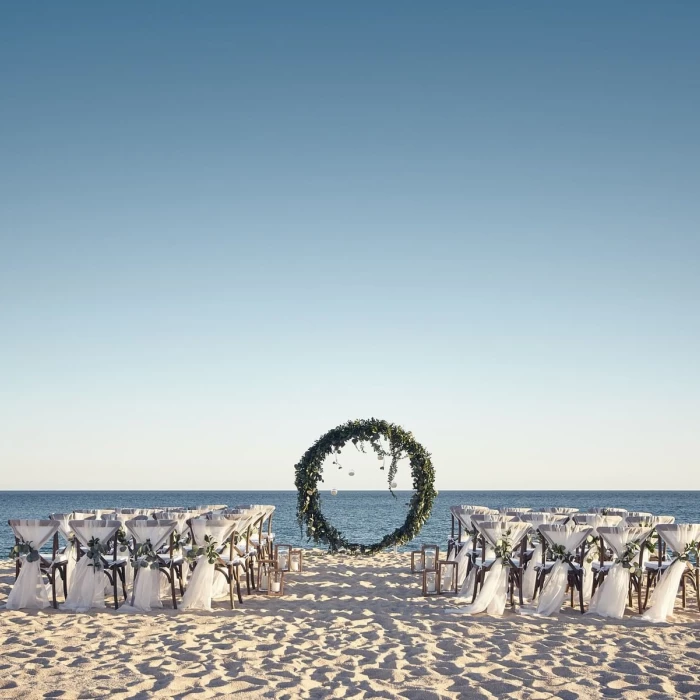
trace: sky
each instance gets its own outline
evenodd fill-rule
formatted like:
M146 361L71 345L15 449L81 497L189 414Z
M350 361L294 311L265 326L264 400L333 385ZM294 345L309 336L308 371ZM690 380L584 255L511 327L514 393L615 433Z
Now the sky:
M351 418L379 417L404 426L432 453L438 489L700 489L700 46L700 3L687 2L306 3L3 3L0 15L0 489L293 489L295 463L320 434ZM354 458L355 477L329 473L329 488L385 489L375 457ZM400 468L398 488L410 488L409 469Z

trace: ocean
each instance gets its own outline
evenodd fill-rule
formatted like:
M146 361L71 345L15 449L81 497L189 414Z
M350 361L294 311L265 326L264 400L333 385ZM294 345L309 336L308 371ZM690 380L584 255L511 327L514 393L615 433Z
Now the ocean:
M95 508L173 506L196 506L202 504L226 504L230 506L251 503L271 504L276 506L273 524L277 542L303 546L313 546L300 531L296 518L296 491L0 491L0 558L6 558L15 540L6 520L17 518L45 518L50 513ZM445 548L450 526L450 506L462 504L483 505L492 507L521 506L536 509L547 506L568 506L586 510L590 507L621 507L629 510L646 511L659 515L675 515L677 522L700 522L700 491L441 491L435 500L431 516L418 537L402 549L411 549L423 543L435 543ZM411 491L396 492L396 499L387 490L379 491L341 491L335 496L322 491L323 510L327 518L351 540L367 544L378 541L405 521Z

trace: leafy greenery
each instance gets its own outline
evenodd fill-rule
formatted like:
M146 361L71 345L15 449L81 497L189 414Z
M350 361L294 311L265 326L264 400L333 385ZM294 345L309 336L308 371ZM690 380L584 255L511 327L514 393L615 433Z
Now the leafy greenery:
M135 568L149 568L154 570L159 568L159 561L158 556L153 547L149 538L145 542L138 544L133 558L132 563Z
M307 536L314 541L327 543L330 551L334 553L344 550L352 553L373 554L386 548L406 543L416 536L429 517L434 499L437 494L434 487L434 470L429 453L414 439L412 434L401 427L383 420L372 418L350 421L331 430L321 437L309 448L295 467L295 483L298 493L297 517L302 528L306 526ZM367 442L382 463L380 470L385 470L386 459L391 458L387 477L390 492L394 495L391 485L397 472L399 459L409 458L414 491L405 523L378 543L367 545L350 542L334 527L327 521L322 512L318 483L323 481L323 463L328 456L333 455L335 465L342 469L337 457L348 442L364 453Z
M641 575L642 571L638 561L635 561L639 554L641 547L639 543L634 541L630 541L625 544L625 549L619 557L615 559L614 563L621 564L624 568L629 569L631 574Z
M509 565L512 554L513 547L512 534L512 529L508 528L501 534L501 538L497 540L494 548L495 558L502 558L504 565Z
M204 535L205 545L201 546L193 546L187 553L186 557L190 562L194 562L200 556L204 555L207 559L208 563L215 564L219 559L219 555L217 549L217 543L211 535Z
M120 527L116 534L117 541L117 545L120 552L125 552L128 548L128 539L125 531L123 527Z
M692 541L686 544L683 552L677 552L676 559L685 562L691 561L692 557L698 562L698 557L700 553L700 542Z
M16 560L24 556L27 562L31 562L38 561L40 557L38 550L34 548L32 542L22 540L13 546L13 547L10 551L10 557L12 560Z
M86 554L86 556L92 561L88 562L88 566L93 567L95 572L102 570L103 566L102 556L106 553L106 549L105 545L101 543L99 538L92 537L88 542L88 548Z
M551 546L552 555L554 560L560 560L569 563L573 561L575 556L572 552L568 551L564 545L560 544L555 544Z

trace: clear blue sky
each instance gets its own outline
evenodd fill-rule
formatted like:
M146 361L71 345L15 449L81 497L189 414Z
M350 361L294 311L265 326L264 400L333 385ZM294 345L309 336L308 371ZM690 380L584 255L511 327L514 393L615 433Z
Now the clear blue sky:
M378 416L406 426L433 453L439 488L700 488L700 4L695 2L401 3L3 3L0 11L0 469L3 488L293 488L293 465L317 436L348 418ZM339 488L385 488L375 460L366 457L353 481L333 479Z

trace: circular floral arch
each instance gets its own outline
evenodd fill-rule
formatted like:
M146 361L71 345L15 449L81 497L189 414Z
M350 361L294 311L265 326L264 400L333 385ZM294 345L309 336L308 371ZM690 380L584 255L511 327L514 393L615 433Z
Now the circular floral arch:
M328 544L331 553L343 550L358 553L371 554L392 546L404 544L415 537L429 517L434 499L437 494L434 487L434 470L429 453L414 438L412 434L401 427L383 420L373 418L350 421L329 431L321 437L309 448L295 467L295 483L298 493L297 517L302 528L306 526L307 536L315 541ZM377 543L365 545L348 541L341 532L331 525L322 513L318 482L323 480L323 463L328 456L336 454L335 463L340 467L337 456L348 442L364 453L364 445L369 444L382 463L380 469L384 470L386 458L391 459L387 476L391 491L399 460L407 457L410 461L414 493L411 498L409 512L403 525Z

